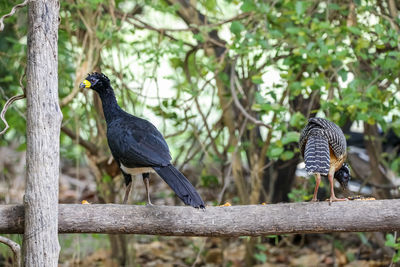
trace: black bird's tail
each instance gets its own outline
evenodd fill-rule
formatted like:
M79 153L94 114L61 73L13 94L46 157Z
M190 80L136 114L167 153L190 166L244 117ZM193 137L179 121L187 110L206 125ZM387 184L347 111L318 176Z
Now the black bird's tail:
M172 165L170 165L163 167L152 167L157 173L173 190L180 199L187 205L192 206L196 208L205 208L205 205L202 199L193 186L184 175L180 172Z

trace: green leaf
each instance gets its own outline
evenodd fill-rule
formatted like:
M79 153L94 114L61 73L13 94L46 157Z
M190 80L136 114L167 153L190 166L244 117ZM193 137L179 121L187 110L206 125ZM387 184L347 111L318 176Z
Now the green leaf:
M217 5L216 0L206 0L204 6L205 4L206 9L209 11L215 11L215 9Z
M256 248L261 251L266 251L267 249L265 245L263 244L256 244Z
M361 31L358 27L350 26L348 27L347 27L350 32L357 35L362 35L362 32Z
M295 27L288 27L287 29L286 27L286 32L290 33L291 34L298 34L300 32L301 28Z
M328 6L329 9L336 10L340 10L340 6L339 5L334 3L330 3Z
M267 261L267 257L265 253L255 253L254 256L254 258L263 263L265 263Z
M287 150L289 151L285 151L281 154L280 158L284 161L292 159L294 157L294 153L295 152L291 151Z
M257 7L253 1L251 1L247 0L246 2L245 0L241 7L241 9L243 12L247 12L254 11L258 8Z
M338 73L341 78L343 82L347 81L348 73L346 70L342 69L341 68L338 72Z
M333 59L332 64L334 68L338 68L338 67L342 66L342 62L339 60L334 60Z
M312 86L314 83L314 79L312 78L308 78L304 80L301 84L301 85L305 87Z
M219 185L219 181L217 177L213 175L202 175L201 178L201 186L211 188L211 187L215 187Z
M301 15L306 11L307 7L306 3L303 1L297 1L295 7L296 12L299 17Z
M285 145L292 142L298 142L300 135L299 133L294 131L289 131L291 132L286 133L284 137L282 139L282 141L281 139L283 145Z
M232 33L236 35L236 36L240 35L241 32L245 29L244 25L240 22L239 21L236 21L232 22L230 29Z
M386 238L385 246L391 247L395 247L396 243L394 236L392 234L388 234L387 233Z
M400 261L400 253L398 250L397 255L396 253L393 257L393 262L396 263Z
M253 83L258 84L262 84L263 82L261 75L257 74L258 75L253 75L251 78Z
M170 58L170 62L171 66L175 69L182 66L183 64L182 60L180 58L174 57L172 58Z
M277 158L278 157L283 153L284 149L283 147L276 147L272 148L269 152L269 156L273 158Z
M194 34L193 37L200 42L204 42L204 39L201 33L197 33L199 34Z
M299 112L295 112L290 119L289 123L290 125L291 126L299 129L300 128L304 127L306 123L306 119L302 113Z

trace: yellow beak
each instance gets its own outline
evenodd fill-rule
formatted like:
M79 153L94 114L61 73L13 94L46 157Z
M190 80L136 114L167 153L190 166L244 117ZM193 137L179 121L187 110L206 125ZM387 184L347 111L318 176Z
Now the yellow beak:
M91 83L87 80L84 80L79 86L79 88L90 88L91 87Z

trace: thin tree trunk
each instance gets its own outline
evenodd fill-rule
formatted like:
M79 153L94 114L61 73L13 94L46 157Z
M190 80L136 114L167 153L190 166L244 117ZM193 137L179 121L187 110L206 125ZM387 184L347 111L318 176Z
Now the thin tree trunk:
M371 125L364 121L364 131L365 137L364 141L369 157L369 163L371 167L372 174L371 175L371 181L377 184L390 184L390 182L385 176L383 172L384 171L381 163L382 145L379 134L377 124ZM373 191L375 196L379 198L391 198L390 188L378 188L374 187Z
M28 15L29 30L28 35L27 89L27 167L26 192L24 197L25 215L24 258L24 266L57 266L60 247L58 241L58 189L59 167L59 139L62 116L58 102L58 57L57 48L58 34L59 2L54 0L45 1L41 0L29 2Z

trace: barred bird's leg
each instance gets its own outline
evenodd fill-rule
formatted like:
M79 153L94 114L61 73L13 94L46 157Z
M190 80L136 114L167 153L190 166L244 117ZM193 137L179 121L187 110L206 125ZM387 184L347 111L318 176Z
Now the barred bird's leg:
M316 173L315 175L316 183L314 191L314 194L312 200L313 202L317 201L317 196L319 185L320 185L321 177L320 173Z
M331 194L330 199L330 205L332 202L339 201L344 201L348 200L347 198L341 199L343 198L338 198L335 196L334 189L334 180L333 182L334 174L334 168L331 168L329 172L328 177L330 184L330 190Z

